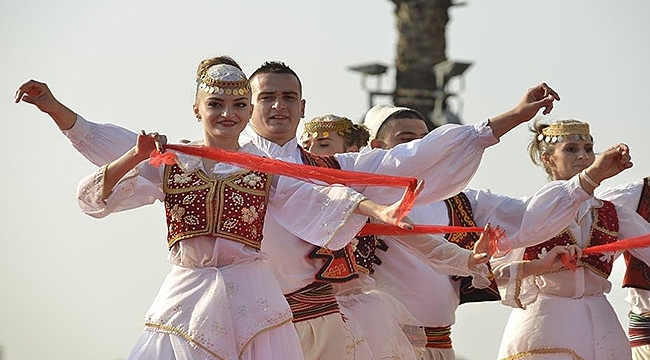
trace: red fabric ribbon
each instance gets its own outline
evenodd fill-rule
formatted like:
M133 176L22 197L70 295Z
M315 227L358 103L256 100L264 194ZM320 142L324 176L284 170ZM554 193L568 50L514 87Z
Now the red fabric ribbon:
M582 251L583 255L590 255L600 253L622 251L637 248L650 246L650 234L646 234L641 236L619 240L618 241L602 245L592 246L587 248Z
M488 237L488 253L493 254L497 251L500 240L505 238L505 232L498 227L487 226L486 229L479 227L445 226L441 225L412 225L412 230L403 229L393 225L374 223L367 223L361 230L357 236L375 235L379 236L384 235L393 235L398 236L420 234L441 234L467 232L482 232L485 230Z
M647 234L636 237L619 240L618 241L606 244L593 246L583 249L582 254L585 255L592 255L602 253L621 251L637 248L650 246L650 234ZM575 270L578 268L577 264L577 260L565 254L561 256L561 260L564 266L571 270Z
M329 184L341 184L346 186L363 185L406 188L405 194L397 212L398 222L411 210L417 195L418 180L413 178L349 171L298 164L262 157L243 152L231 151L216 148L194 145L167 144L164 148L194 156L207 158L217 161L236 165L247 169L287 176L309 182L316 180ZM150 157L149 163L155 166L175 163L175 155L169 152L161 153L154 149Z
M466 232L482 232L484 229L480 227L445 226L431 225L412 225L412 230L405 229L392 225L376 223L367 223L361 230L358 235L360 236L375 235L393 235L398 236L402 235L425 234L440 234Z

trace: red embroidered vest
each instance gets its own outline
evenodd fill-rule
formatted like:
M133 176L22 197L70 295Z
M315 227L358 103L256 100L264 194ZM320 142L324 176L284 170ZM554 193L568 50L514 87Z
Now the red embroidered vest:
M309 258L320 258L325 260L325 264L316 275L316 280L327 282L345 282L358 277L359 268L355 260L355 246L349 243L343 248L337 251L319 247L315 247L313 251L309 254ZM326 156L311 154L300 147L302 162L306 165L321 167L340 169L340 165L334 156Z
M166 215L168 227L168 246L170 247L178 241L197 236L216 236L245 244L258 250L261 246L263 225L267 206L271 175L255 171L238 172L222 179L210 179L201 170L189 174L182 171L178 165L165 166L164 185Z
M590 246L601 245L617 241L618 237L618 226L619 228L617 213L614 204L608 201L603 201L603 207L591 210L596 213L596 217L591 227L591 236L588 243L583 247L585 248ZM546 242L530 247L526 248L524 255L524 260L528 260L539 259L541 254L549 251L556 246L563 246L571 244L578 245L570 230L566 229L559 234ZM613 257L606 254L594 254L587 257L579 259L577 265L584 267L607 279L611 272L613 264ZM567 270L565 266L559 270Z
M476 289L472 284L472 277L465 277L453 276L452 279L456 281L461 281L460 290L460 303L491 301L501 300L496 282L490 268L489 278L491 282L489 287L482 289ZM470 202L466 195L462 192L454 196L445 200L448 211L451 226L456 226L473 227L477 226L473 218L473 214ZM473 250L475 242L480 238L478 233L469 233L457 233L445 234L445 238L461 247L469 250Z
M623 282L623 287L632 287L646 290L650 290L650 267L640 260L636 258L626 251L624 254L626 265L626 271ZM645 177L643 187L637 209L637 213L643 217L646 221L650 222L650 177Z

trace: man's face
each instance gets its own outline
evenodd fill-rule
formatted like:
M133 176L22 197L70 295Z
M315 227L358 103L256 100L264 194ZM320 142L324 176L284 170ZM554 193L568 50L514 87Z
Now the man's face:
M298 79L290 74L272 74L257 74L251 79L252 101L254 106L251 121L252 127L257 134L282 146L295 137L300 118L304 117L305 100L301 99L301 88Z
M378 138L372 141L379 144L375 147L380 147L384 149L390 149L400 144L423 138L428 132L428 128L423 120L416 118L399 118L395 119L392 119L385 123L380 130Z

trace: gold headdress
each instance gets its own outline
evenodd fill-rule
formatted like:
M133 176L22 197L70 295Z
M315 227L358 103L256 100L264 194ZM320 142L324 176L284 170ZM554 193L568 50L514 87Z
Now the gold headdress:
M335 132L341 136L344 137L352 132L353 124L351 120L347 118L330 114L317 117L306 123L304 127L304 133L316 138L321 134L323 138L328 138L330 132Z
M219 64L208 67L197 79L198 88L209 94L230 95L243 95L250 92L250 85L248 80L243 72L235 66L224 64Z
M560 142L566 139L592 141L593 139L590 133L589 124L574 120L569 121L558 121L541 130L543 131L537 137L537 141L544 141L547 143L553 143Z

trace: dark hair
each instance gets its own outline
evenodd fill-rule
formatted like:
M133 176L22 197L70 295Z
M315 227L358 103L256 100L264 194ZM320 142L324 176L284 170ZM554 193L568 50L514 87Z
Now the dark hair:
M279 61L266 61L250 75L249 80L252 80L256 75L261 74L288 74L293 75L297 79L301 89L302 89L302 84L297 74L287 65L283 62Z
M377 131L376 136L377 139L383 139L384 137L382 130L386 128L385 125L390 122L399 119L411 119L413 118L421 120L426 123L424 118L418 111L411 109L403 109L397 111L393 113L385 119Z
M355 145L360 149L368 144L369 139L370 135L368 128L366 126L359 124L353 124L350 133L344 136L344 145L346 149L354 145Z

